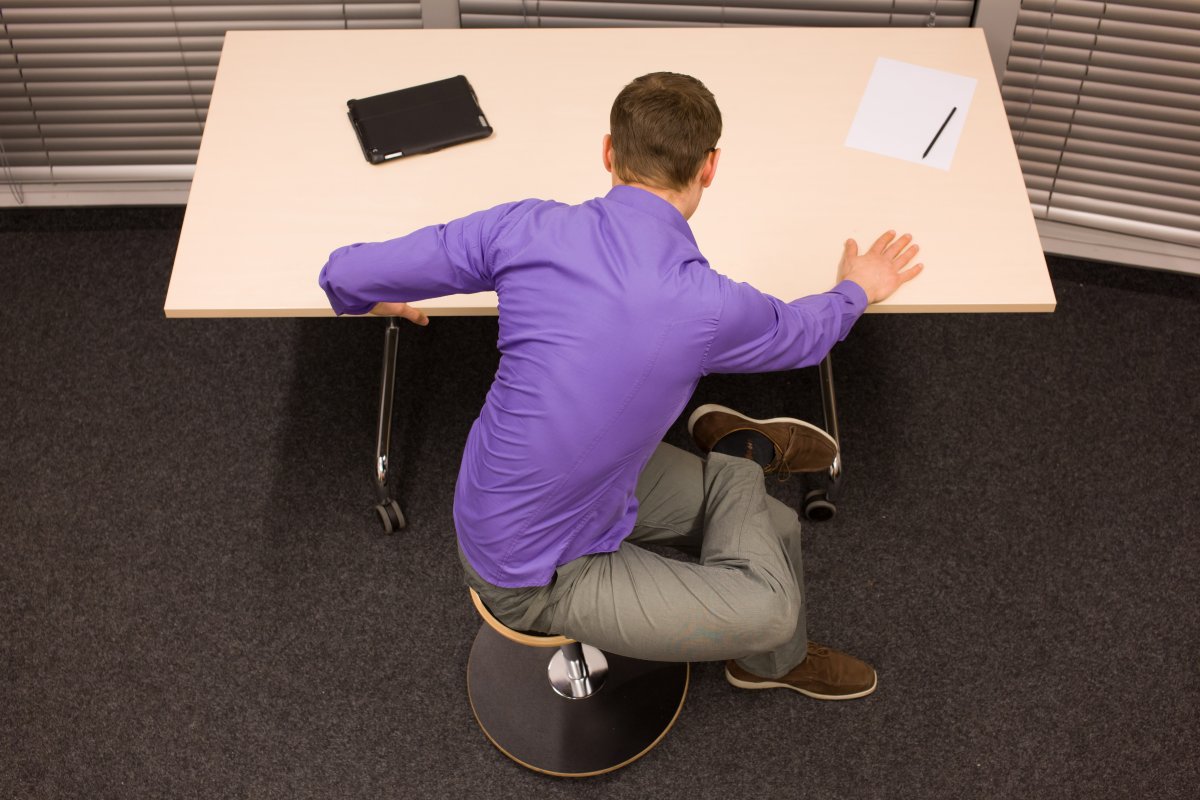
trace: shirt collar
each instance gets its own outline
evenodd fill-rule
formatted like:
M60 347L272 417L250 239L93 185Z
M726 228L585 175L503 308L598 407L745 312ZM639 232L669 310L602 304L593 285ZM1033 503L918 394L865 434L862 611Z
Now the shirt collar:
M683 234L695 247L696 241L687 221L675 206L649 191L636 187L625 185L616 185L610 190L605 199L611 200L646 213L671 226Z

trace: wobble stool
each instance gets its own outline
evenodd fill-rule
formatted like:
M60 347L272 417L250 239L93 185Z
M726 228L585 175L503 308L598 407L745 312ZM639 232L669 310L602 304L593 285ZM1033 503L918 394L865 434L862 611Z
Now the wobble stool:
M475 716L488 739L508 757L531 770L562 777L587 777L616 770L640 758L659 743L678 717L688 688L690 667L687 663L652 662L607 653L563 636L514 631L495 618L472 588L470 597L484 621L472 647L468 664L468 696Z

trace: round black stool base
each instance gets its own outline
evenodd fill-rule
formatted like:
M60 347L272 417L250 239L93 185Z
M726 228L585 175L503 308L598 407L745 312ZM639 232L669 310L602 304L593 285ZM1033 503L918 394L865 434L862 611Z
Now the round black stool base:
M473 645L468 665L468 693L474 714L485 734L505 755L531 770L562 777L587 777L619 769L644 755L662 739L676 720L687 692L690 667L685 663L650 662L605 653L610 668L601 690L583 700L570 700L553 692L546 669L557 649L530 647L512 642L484 624Z

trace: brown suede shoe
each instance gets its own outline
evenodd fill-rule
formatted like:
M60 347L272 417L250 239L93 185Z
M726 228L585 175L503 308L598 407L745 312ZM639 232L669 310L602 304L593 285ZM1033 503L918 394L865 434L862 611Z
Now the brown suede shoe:
M735 686L746 689L788 688L815 699L828 700L843 700L860 698L870 694L877 688L877 678L874 669L859 659L814 643L810 641L806 658L786 675L774 679L762 678L745 670L731 660L726 663L726 677L728 682Z
M703 452L708 453L723 436L738 430L753 430L762 434L775 445L775 457L765 469L766 473L778 473L817 472L830 467L838 453L837 442L822 429L797 419L787 418L776 418L765 420L752 419L731 409L716 404L706 404L697 408L689 418L688 429L697 445Z

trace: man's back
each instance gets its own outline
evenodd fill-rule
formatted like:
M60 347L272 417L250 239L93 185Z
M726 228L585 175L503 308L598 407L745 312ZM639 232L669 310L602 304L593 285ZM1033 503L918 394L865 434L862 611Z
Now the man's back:
M499 585L541 585L548 581L556 565L581 555L615 549L631 529L637 511L633 495L638 473L693 392L722 306L722 279L707 267L681 214L666 201L637 188L617 187L607 196L576 206L526 201L492 244L490 271L499 297L499 370L477 422L468 438L456 495L455 518L464 552L483 577Z

